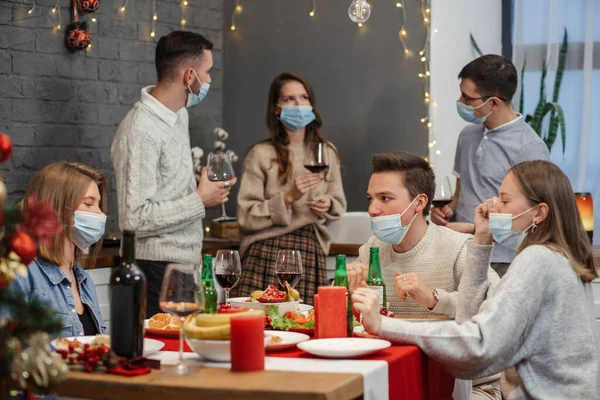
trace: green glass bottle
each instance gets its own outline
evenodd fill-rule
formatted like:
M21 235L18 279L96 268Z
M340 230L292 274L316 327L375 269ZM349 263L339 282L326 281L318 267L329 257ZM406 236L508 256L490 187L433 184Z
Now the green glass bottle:
M376 290L379 294L379 301L380 309L384 308L387 303L386 298L386 285L382 275L380 263L379 248L375 247L370 247L370 255L369 268L368 275L366 283L371 289Z
M347 337L353 337L353 312L352 303L349 291L349 285L346 264L346 256L339 253L336 257L336 268L335 273L334 286L341 286L346 288L347 302Z
M218 294L215 288L214 283L212 255L206 253L203 257L202 280L202 287L204 291L205 299L205 304L204 313L216 314L218 309Z

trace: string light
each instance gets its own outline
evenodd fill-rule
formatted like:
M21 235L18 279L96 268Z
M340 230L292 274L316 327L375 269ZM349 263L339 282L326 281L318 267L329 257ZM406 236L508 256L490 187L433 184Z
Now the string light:
M183 0L185 1L183 1L183 6L187 6L188 5L188 1Z
M241 14L242 8L239 4L239 0L235 0L235 5L232 13L231 16L230 30L233 31L237 30L236 29L236 12Z
M312 7L310 13L309 11L309 16L313 17L316 13L316 0L312 0Z
M363 24L361 23L359 23L357 24L359 28L362 28L363 26Z
M188 0L181 0L180 15L181 19L180 24L181 26L185 26L187 23L187 12Z
M401 45L404 51L405 56L409 58L412 54L405 40L407 38L408 34L405 27L407 21L406 12L406 8L404 4L404 0L400 0L396 3L396 7L401 10L401 21L400 26L398 32L398 37Z
M425 123L428 119L428 117L424 117L419 120L423 123Z
M52 9L51 12L54 18L54 21L56 25L56 31L60 30L61 26L61 11L59 5L59 1L61 0L56 0L56 3Z
M94 17L90 20L95 23L97 22L97 19Z
M152 0L152 9L153 15L151 23L151 28L150 37L154 38L156 35L156 22L158 19L157 13L156 10L156 0Z
M28 10L28 14L32 14L33 12L36 8L36 0L32 0L32 8Z
M120 12L123 13L125 12L127 7L128 1L129 0L125 0L124 4L123 5L120 9Z
M186 25L187 21L184 19L182 19L180 23L181 23L182 26Z

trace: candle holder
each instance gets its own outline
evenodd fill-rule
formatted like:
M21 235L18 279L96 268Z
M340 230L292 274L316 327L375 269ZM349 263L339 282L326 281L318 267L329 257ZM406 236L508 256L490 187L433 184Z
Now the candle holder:
M593 243L594 220L593 211L593 201L591 193L575 193L575 197L577 206L579 213L584 229L588 235L591 243Z

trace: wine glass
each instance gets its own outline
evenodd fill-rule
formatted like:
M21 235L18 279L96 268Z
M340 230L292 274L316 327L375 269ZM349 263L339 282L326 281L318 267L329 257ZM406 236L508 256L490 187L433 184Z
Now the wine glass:
M230 290L237 285L241 277L241 263L238 251L236 250L218 250L215 259L214 272L215 278L220 286L225 290L225 305L228 305Z
M300 251L296 250L279 250L275 268L275 274L280 285L285 289L285 282L287 281L293 289L301 279L303 271L302 261Z
M201 269L201 265L187 264L168 264L165 271L161 288L159 300L159 305L162 311L169 313L179 318L180 322L180 335L179 358L178 365L167 372L179 375L185 375L191 372L183 357L184 322L188 316L195 314L203 310L205 303L204 294L200 282L197 278L198 274Z
M311 142L307 144L305 151L304 167L313 173L326 173L329 168L329 163L328 144L325 142ZM319 189L321 184L320 182L315 191L315 199L319 194ZM308 203L313 203L315 200L309 200Z
M208 179L213 182L224 182L233 179L235 175L230 158L226 153L219 152L217 153L210 153L207 158L207 165ZM234 220L235 219L226 215L225 203L222 203L222 216L215 219L214 221Z
M438 207L441 208L451 203L453 199L453 193L449 177L443 176L436 179L436 189L433 201L432 203L434 207Z

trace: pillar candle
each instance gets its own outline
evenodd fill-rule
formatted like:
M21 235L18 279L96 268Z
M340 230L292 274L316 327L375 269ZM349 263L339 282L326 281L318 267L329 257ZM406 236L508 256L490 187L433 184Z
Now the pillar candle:
M231 340L230 345L232 371L259 371L264 370L265 358L265 341L264 337L265 315L243 315L231 318Z
M316 322L319 338L331 338L346 337L347 333L346 302L346 287L327 286L318 288L318 307L318 318Z
M317 339L318 337L318 294L315 294L314 297L314 338Z

